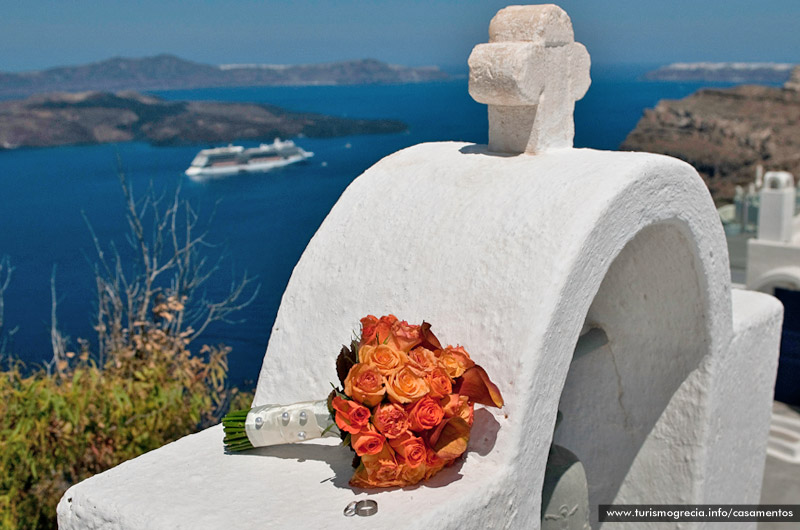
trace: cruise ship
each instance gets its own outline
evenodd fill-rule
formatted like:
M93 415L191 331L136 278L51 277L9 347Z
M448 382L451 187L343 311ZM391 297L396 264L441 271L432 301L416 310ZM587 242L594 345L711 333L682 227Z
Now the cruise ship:
M313 153L306 151L290 140L282 141L276 138L272 144L262 144L258 147L252 148L231 145L224 147L201 150L195 157L185 174L195 180L229 176L240 173L263 172L305 160L313 156Z

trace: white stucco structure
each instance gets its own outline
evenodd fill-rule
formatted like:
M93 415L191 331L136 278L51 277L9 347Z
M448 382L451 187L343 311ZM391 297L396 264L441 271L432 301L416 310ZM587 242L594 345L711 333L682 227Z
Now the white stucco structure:
M767 172L764 178L764 185L760 191L759 223L757 237L748 241L746 272L747 288L770 293L777 287L800 291L800 216L795 217L796 190L793 177L789 172Z
M375 517L345 519L341 514L347 502L368 495L348 488L351 453L326 440L225 455L219 426L181 440L69 488L59 505L59 528L167 529L178 528L268 528L538 528L543 475L558 408L565 414L556 440L577 454L586 468L593 517L598 503L758 503L774 384L782 310L776 299L756 292L731 291L724 234L709 193L693 168L675 159L659 155L572 149L570 145L514 156L493 153L485 146L448 142L417 145L379 161L349 186L306 248L285 291L261 371L254 404L288 403L320 397L336 379L333 358L363 315L393 313L411 322L430 321L441 341L462 343L502 390L507 405L500 411L478 410L467 459L423 486L368 494L380 505ZM604 329L609 343L570 362L584 322ZM754 522L725 528L755 528Z
M779 172L768 172L765 177L766 185L761 188L758 227L758 239L786 242L791 242L793 235L793 220L796 197L796 192L793 177L790 173L783 171Z

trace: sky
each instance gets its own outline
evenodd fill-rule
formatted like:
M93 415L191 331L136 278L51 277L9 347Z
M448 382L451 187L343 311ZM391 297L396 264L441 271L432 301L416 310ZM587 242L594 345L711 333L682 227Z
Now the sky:
M510 2L493 0L329 1L214 0L196 1L162 0L0 0L0 71L21 71L97 61L114 56L138 57L166 53L207 64L258 63L282 64L326 62L365 58L412 66L439 65L451 71L466 70L466 60L473 45L487 40L488 23L495 12ZM800 0L561 0L560 5L571 15L577 40L587 46L595 64L663 64L679 61L751 61L800 62Z

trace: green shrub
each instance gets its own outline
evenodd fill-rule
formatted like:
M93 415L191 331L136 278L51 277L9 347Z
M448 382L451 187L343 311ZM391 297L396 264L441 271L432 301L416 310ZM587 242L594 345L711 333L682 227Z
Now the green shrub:
M204 284L218 270L220 262L209 261L199 251L208 247L204 232L196 233L199 216L176 192L173 200L165 202L152 189L138 202L120 172L133 258L124 259L113 243L105 250L89 226L98 256L94 269L97 299L95 321L97 353L90 355L88 342L80 339L78 351L69 351L69 340L58 330L55 268L51 280L52 303L51 320L52 359L33 373L21 362L9 361L0 378L0 528L55 528L56 505L66 489L76 482L218 421L230 407L249 408L252 397L226 385L228 346L203 346L193 352L189 349L212 321L232 323L230 315L251 303L259 289L246 274L219 300L206 299ZM7 257L0 260L0 359L14 330L3 330L3 297L13 270Z
M24 365L13 363L0 376L0 463L0 508L2 528L54 528L56 503L67 488L78 481L216 422L229 407L249 407L251 396L225 386L229 348L203 346L198 355L190 354L185 338L166 335L160 330L145 326L130 337L130 347L116 351L108 363L101 368L89 359L87 351L66 354L70 358L52 375L43 370L27 375Z

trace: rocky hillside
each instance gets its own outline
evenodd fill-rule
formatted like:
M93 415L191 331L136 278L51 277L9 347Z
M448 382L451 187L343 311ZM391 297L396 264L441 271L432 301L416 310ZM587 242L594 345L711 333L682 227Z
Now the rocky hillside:
M183 101L171 102L133 92L112 93L98 92L32 96L28 99L0 102L0 150L13 148L134 141L145 141L159 145L226 143L244 139L260 139L271 140L276 137L288 138L302 134L311 137L327 137L357 134L394 133L406 130L406 124L393 120L366 120L343 118L307 113L290 112L275 106L257 104Z
M757 164L762 164L766 170L787 170L800 178L800 90L800 69L795 69L791 80L782 88L747 85L726 89L703 89L681 100L663 100L653 109L648 109L635 128L622 144L621 149L668 154L689 162L701 173L716 200L723 201L732 199L736 185L749 183L753 180Z
M206 87L230 87L280 85L336 85L419 82L445 79L449 76L436 67L422 67L414 68L388 64L371 59L332 63L304 65L231 65L217 66L188 61L169 54L143 58L112 58L101 62L75 66L67 66L38 71L16 73L0 72L0 97L20 97L42 92L99 90L103 91L183 89Z

